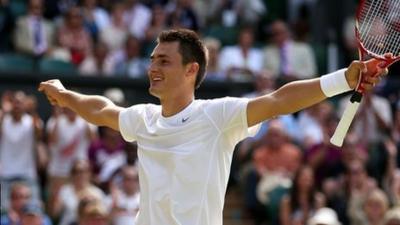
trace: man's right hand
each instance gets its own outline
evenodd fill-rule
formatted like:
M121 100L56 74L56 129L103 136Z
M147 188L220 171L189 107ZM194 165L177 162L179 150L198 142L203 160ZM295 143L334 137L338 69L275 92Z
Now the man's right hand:
M44 93L47 97L49 101L52 105L57 105L62 107L66 107L66 103L62 96L62 92L66 91L66 90L62 83L57 79L53 79L55 80L50 80L43 82L40 83L38 90Z

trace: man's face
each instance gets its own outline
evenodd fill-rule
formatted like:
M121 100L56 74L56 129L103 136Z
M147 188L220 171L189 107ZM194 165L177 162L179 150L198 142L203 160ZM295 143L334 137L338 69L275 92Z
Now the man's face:
M27 204L29 201L31 197L31 195L30 190L26 187L19 187L11 193L11 207L15 210L19 211L22 210L23 206Z
M128 169L124 171L123 178L123 188L125 191L127 193L131 194L137 191L138 189L138 175L135 170L131 169Z
M179 51L179 42L165 42L157 45L154 50L151 56L151 62L150 66L148 70L148 74L150 82L150 86L149 91L152 95L160 99L164 99L167 95L172 97L176 91L186 80L185 76L187 72L187 64L186 66L182 64L182 57Z
M21 225L42 225L42 217L40 215L28 214L22 216Z
M42 0L31 0L30 2L29 9L31 14L35 16L40 16L42 15L43 5Z

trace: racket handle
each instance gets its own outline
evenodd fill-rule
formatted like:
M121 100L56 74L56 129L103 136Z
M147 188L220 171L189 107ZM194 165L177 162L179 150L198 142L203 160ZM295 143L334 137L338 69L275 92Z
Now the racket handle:
M361 101L362 95L362 94L358 92L354 92L354 93L342 116L334 133L330 140L331 143L336 146L341 147L343 143L344 139L356 113Z

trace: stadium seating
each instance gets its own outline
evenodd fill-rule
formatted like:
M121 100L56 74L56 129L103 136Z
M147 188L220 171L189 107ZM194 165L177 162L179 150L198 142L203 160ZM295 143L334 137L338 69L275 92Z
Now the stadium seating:
M12 0L8 2L10 3L9 4L10 10L14 18L16 18L25 14L26 14L27 10L27 1L25 0Z
M233 45L237 43L237 38L239 33L239 29L236 27L226 27L217 25L213 25L206 29L204 33L204 36L208 36L216 38L220 40L222 45L224 46L227 45Z
M39 61L38 68L41 73L47 74L66 75L76 75L79 73L78 72L75 66L71 63L59 60L47 58L43 58L43 59Z
M9 53L5 54L0 54L0 71L7 72L32 72L34 69L34 60L31 58L27 56L13 53Z

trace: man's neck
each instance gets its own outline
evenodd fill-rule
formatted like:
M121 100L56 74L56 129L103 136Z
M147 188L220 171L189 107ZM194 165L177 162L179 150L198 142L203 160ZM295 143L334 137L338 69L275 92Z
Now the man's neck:
M161 99L160 101L162 108L162 115L165 117L169 117L174 115L180 112L186 108L194 99L194 95L193 94L191 95L185 95L179 96L175 98L167 99Z
M22 118L22 114L17 113L13 113L15 114L12 114L12 118L14 122L20 122Z

